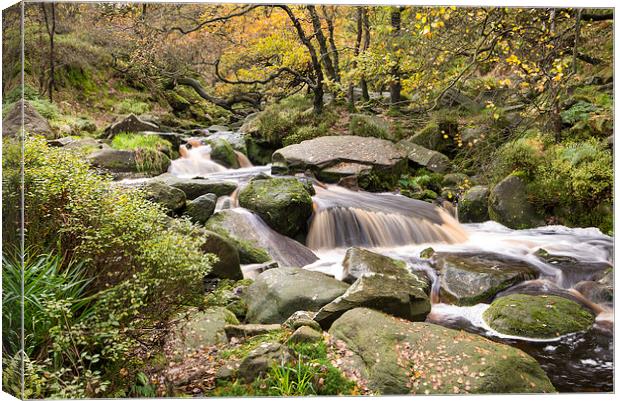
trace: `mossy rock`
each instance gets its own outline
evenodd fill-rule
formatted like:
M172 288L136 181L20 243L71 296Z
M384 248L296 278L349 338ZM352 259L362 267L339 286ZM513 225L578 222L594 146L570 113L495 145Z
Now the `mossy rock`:
M160 182L155 181L147 184L144 188L147 198L152 201L161 205L169 212L177 213L182 211L186 203L186 197L183 191Z
M189 109L191 105L189 101L182 96L176 92L171 90L164 93L164 97L168 103L175 112L183 112Z
M466 191L458 205L458 213L459 221L463 223L478 223L488 221L489 219L488 205L489 191L488 187L484 186L475 186Z
M249 183L239 194L239 205L253 211L263 219L268 225L281 234L293 237L306 231L307 221L312 213L312 199L303 185L296 178L275 178L267 180L256 180Z
M388 122L380 117L362 114L351 114L349 128L350 134L363 137L373 137L383 139L387 139L390 137L389 126Z
M586 330L594 323L594 317L591 313L576 302L557 296L540 296L521 294L513 294L495 300L488 309L484 312L483 317L490 327L503 334L534 338L553 338L566 334Z
M217 139L211 143L212 149L210 155L212 160L229 168L233 168L235 169L239 168L239 164L237 156L233 148L230 143L222 139Z
M516 175L510 175L496 185L491 191L489 197L488 212L491 219L500 223L510 228L517 229L531 228L544 225L544 220L538 213L532 204L528 200L527 188L523 179Z

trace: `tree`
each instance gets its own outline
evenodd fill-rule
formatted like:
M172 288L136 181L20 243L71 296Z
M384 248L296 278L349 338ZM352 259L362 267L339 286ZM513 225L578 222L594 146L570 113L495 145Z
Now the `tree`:
M53 102L53 92L55 85L55 46L54 42L56 29L56 4L52 2L50 3L41 3L40 6L44 17L46 28L49 38L49 76L47 86L47 90L50 102Z

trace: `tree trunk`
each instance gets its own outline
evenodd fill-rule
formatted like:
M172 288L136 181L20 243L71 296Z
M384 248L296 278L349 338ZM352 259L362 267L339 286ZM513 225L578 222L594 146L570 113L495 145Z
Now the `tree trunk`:
M358 57L360 53L360 49L362 37L362 7L357 7L357 19L356 17L357 24L357 33L356 40L354 48L354 57ZM353 109L355 100L354 97L354 86L352 80L349 84L349 105L351 109ZM354 60L352 63L352 67L354 70L357 66L357 61Z
M326 6L321 6L328 26L328 38L330 46L331 57L333 58L333 66L335 77L335 82L340 82L339 61L339 54L335 42L334 34L335 30L333 19L333 14L331 15L328 14Z
M327 42L322 29L320 19L317 12L315 7L312 5L308 5L307 8L309 12L314 30L314 34L317 40L321 54L321 60L325 68L327 74L330 79L337 82L337 77L335 69L327 47Z
M401 92L402 88L399 65L398 61L390 68L390 73L392 80L390 84L390 104L395 105L401 101ZM391 16L392 38L393 41L392 46L392 50L395 54L399 47L398 41L401 31L401 19L402 7L394 7Z
M367 51L370 45L370 26L368 14L368 10L366 7L362 7L363 36L363 41L362 52ZM370 100L367 82L363 75L360 81L360 85L362 93L362 99L367 102Z
M49 101L53 103L53 90L55 86L55 46L54 42L56 25L56 6L54 2L50 3L50 15L48 16L46 5L46 3L41 3L41 7L42 9L49 38L49 60L50 74L48 82L48 91Z

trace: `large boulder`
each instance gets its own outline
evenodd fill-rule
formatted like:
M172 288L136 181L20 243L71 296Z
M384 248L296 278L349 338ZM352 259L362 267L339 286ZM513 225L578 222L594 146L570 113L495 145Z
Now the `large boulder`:
M406 140L402 140L397 144L400 146L406 151L409 162L416 167L424 167L433 172L442 173L446 172L450 167L450 162L449 158L441 153L426 148Z
M261 343L246 356L241 362L239 367L238 374L246 383L252 383L255 379L264 374L273 366L281 366L289 363L294 360L293 356L288 347L273 341L272 343Z
M504 334L534 338L553 338L566 334L586 330L591 327L594 321L594 315L577 303L566 298L553 295L547 296L543 295L539 296L523 294L513 294L496 299L484 313L483 318L492 329Z
M216 213L207 221L206 228L219 233L232 241L238 249L242 264L264 263L273 260L282 266L290 266L301 267L318 260L317 256L308 248L296 241L274 231L259 217L247 211L228 209Z
M474 186L465 192L458 204L458 218L461 223L475 223L484 222L489 220L488 206L489 190L487 186Z
M224 196L232 194L237 189L237 184L232 181L197 178L182 178L176 177L170 174L164 174L157 179L173 187L180 189L185 193L188 200L193 200L202 195L210 193L214 194L217 196Z
M362 248L352 247L347 250L343 262L343 281L351 284L367 273L375 273L395 276L400 277L407 275L411 275L404 261L391 258Z
M272 158L274 172L280 171L289 173L311 171L321 179L327 182L337 182L341 179L352 176L357 178L357 183L361 188L373 191L378 191L395 188L402 173L406 172L407 164L405 152L389 141L370 137L348 136L324 136L285 147L274 152Z
M143 131L159 131L159 127L155 124L150 122L145 121L133 114L131 114L115 122L109 126L104 130L104 134L107 139L113 139L118 133L127 132L131 132L135 133Z
M215 209L217 200L217 196L214 194L209 193L209 194L202 195L191 201L187 203L187 208L186 213L190 218L194 222L201 224L205 224L207 220L211 217ZM178 191L182 191L177 189Z
M178 189L157 181L153 181L147 183L143 188L146 194L147 199L159 204L164 207L164 209L170 213L179 213L184 209L186 202L186 197L184 192Z
M497 254L460 254L438 253L433 256L432 261L440 276L440 295L442 302L451 303L459 305L474 305L479 303L491 301L496 294L514 285L524 281L538 278L538 271L527 263Z
M223 139L217 139L211 142L212 149L210 155L211 159L216 162L228 168L232 168L236 169L240 167L236 154L231 144Z
M205 231L203 239L204 241L201 247L202 250L207 253L213 253L218 257L218 261L213 265L209 275L210 276L226 279L238 280L244 278L240 266L240 261L238 252L235 246L228 240L219 234L206 230Z
M529 228L544 225L544 220L536 211L533 205L529 202L524 181L520 178L511 174L495 186L491 191L489 198L489 217L494 220L510 228L517 229Z
M218 140L223 140L227 142L231 145L233 149L241 152L247 155L246 141L242 133L238 132L224 131L220 131L207 136L206 141L212 142Z
M23 124L24 132L28 135L41 135L48 139L53 139L55 135L48 121L42 116L38 112L28 101L23 101ZM18 136L21 134L22 122L22 113L21 102L16 102L12 109L8 113L2 122L2 128L3 136Z
M136 151L109 149L103 149L91 154L87 157L93 166L106 170L112 173L139 173L149 176L158 175L166 172L170 164L170 159L164 154L160 152L151 150L140 150Z
M343 342L348 350L343 358L345 363L350 364L367 383L368 389L383 394L431 394L504 393L524 393L553 392L554 388L542 369L534 359L518 349L488 340L480 336L427 323L405 321L367 308L357 308L347 312L334 323L329 331L335 340Z
M312 198L303 185L296 178L275 178L263 180L253 180L239 192L239 205L253 211L265 221L268 225L281 234L291 237L304 233L307 229L307 222L312 213Z
M430 287L429 280L425 277L420 277L413 275L408 276L402 275L397 276L385 274L365 274L352 284L344 294L323 307L318 311L314 319L325 329L329 328L334 321L347 311L359 307L367 307L387 313L391 315L413 321L424 321L431 309L431 305L429 297Z
M316 311L344 293L348 287L348 285L322 273L310 271L299 268L278 268L268 270L260 274L257 278L247 289L246 300L248 306L247 321L258 323L282 323L296 311Z

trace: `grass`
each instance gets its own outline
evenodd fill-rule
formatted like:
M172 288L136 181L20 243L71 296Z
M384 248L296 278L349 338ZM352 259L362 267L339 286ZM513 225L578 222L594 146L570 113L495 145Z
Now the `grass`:
M172 149L172 144L168 141L156 135L144 135L128 133L120 133L114 137L111 144L112 148L119 150L130 150L147 149L160 151L165 148Z
M114 112L121 114L134 114L138 115L146 113L151 110L151 105L145 102L128 99L125 99L118 103L114 107Z

